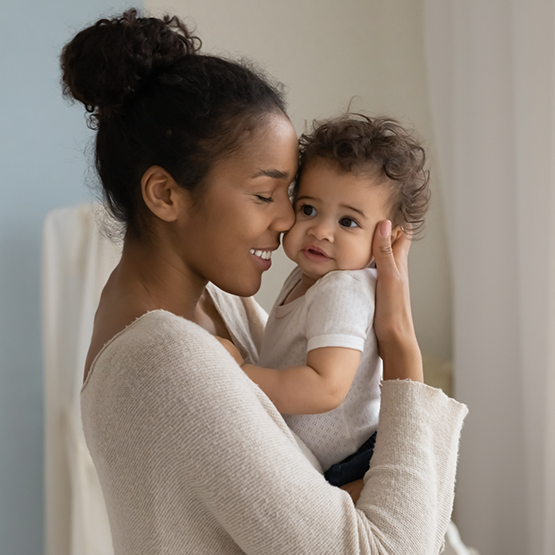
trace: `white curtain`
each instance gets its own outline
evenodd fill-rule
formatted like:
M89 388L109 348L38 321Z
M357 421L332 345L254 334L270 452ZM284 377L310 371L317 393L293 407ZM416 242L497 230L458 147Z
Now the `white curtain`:
M553 0L424 0L425 30L431 104L434 119L437 166L443 186L454 283L454 343L455 391L458 398L469 405L470 413L463 434L454 514L464 539L485 555L555 555L555 96L555 8Z
M45 533L46 555L113 555L111 537L103 498L95 469L86 446L82 429L79 405L79 394L82 383L85 360L91 336L94 316L102 288L120 256L120 248L100 233L97 223L99 218L98 209L90 205L53 211L47 216L44 228L43 261L43 328L45 403Z

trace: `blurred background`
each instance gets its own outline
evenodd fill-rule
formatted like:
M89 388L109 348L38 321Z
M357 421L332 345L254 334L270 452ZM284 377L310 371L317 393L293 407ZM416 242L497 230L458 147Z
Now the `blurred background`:
M340 3L327 0L234 0L148 0L135 6L156 15L174 12L196 28L206 51L255 60L286 87L291 120L300 134L312 120L351 110L395 116L424 138L430 161L433 197L424 239L412 245L410 264L413 310L428 377L469 405L470 413L463 431L454 516L464 541L484 555L553 555L555 551L555 217L555 179L553 159L555 132L555 6L549 0L346 0ZM41 262L44 218L53 209L92 202L95 179L89 156L92 134L86 127L83 109L63 101L59 84L58 54L74 33L104 15L115 15L130 6L118 0L24 0L4 5L0 13L0 133L2 178L0 209L0 554L37 555L44 553L45 520L44 437L44 384L42 355ZM278 254L257 298L268 310L291 264Z

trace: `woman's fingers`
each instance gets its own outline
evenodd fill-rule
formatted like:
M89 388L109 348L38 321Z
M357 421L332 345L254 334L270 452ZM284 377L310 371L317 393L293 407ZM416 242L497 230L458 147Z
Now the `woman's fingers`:
M391 221L385 220L378 223L373 240L373 252L377 267L381 264L385 266L390 266L393 262L393 253L391 243L391 232L392 226Z
M410 238L403 233L394 233L396 240L392 243L391 222L383 221L378 224L374 237L373 250L378 272L376 291L376 303L374 327L379 346L379 351L384 361L384 379L400 379L407 378L421 381L422 377L421 357L415 335L411 312L408 273L408 255L410 247Z
M395 232L395 239L392 245L392 223L388 220L380 221L374 234L373 245L373 252L377 268L381 267L382 273L393 272L401 268L406 269L408 265L408 254L410 249L411 241L410 237L402 231Z
M397 238L392 246L393 255L396 262L397 267L408 268L408 257L411 244L411 238L405 232L401 232Z
M376 335L381 348L384 342L389 341L392 334L398 326L402 313L406 311L406 297L403 279L398 267L394 249L391 243L391 222L387 220L379 223L375 231L373 248L378 274L376 289L376 305L374 326ZM397 250L397 256L402 259L405 255L405 249Z

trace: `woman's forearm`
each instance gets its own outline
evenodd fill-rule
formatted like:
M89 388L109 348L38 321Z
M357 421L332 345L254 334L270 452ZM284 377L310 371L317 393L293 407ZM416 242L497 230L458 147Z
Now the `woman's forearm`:
M418 382L423 382L423 368L421 352L415 337L413 341L398 342L380 345L380 351L383 361L383 380L408 379Z

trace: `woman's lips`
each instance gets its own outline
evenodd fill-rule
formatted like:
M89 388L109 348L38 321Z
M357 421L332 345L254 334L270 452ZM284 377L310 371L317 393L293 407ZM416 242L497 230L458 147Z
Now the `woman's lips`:
M308 259L317 262L326 262L332 259L321 249L315 246L308 246L303 251L304 256Z
M250 249L250 253L263 270L268 270L271 266L271 261L272 249Z

